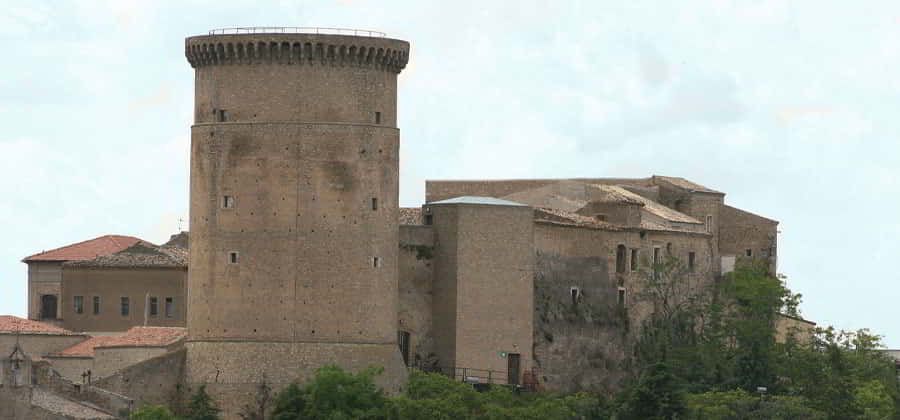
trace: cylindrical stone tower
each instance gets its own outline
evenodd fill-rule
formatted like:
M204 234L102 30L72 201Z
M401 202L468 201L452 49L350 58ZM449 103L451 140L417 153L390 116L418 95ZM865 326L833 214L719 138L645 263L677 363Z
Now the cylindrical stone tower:
M405 368L397 346L398 163L399 131L396 126L397 76L408 61L409 43L366 31L371 36L318 34L290 28L219 30L186 39L186 57L195 71L195 122L192 128L190 207L191 230L187 322L188 330L186 380L189 386L204 384L230 417L254 398L258 383L265 381L277 390L292 381L308 379L321 365L332 363L353 370L375 365L386 369L380 380L390 390L405 380Z

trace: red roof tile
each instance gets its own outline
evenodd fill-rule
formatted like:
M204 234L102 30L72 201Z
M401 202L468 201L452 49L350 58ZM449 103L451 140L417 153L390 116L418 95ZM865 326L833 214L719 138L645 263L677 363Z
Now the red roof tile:
M93 259L99 256L115 253L127 248L141 240L135 237L118 235L106 235L100 237L32 255L23 259L23 262L42 261L76 261Z
M53 325L37 321L25 319L9 315L0 315L0 334L5 333L37 334L60 335L70 335L75 334L70 331Z
M96 336L63 350L57 354L61 356L78 357L93 357L95 348L114 347L164 347L173 344L186 336L186 329L173 327L133 327L123 334L110 336Z

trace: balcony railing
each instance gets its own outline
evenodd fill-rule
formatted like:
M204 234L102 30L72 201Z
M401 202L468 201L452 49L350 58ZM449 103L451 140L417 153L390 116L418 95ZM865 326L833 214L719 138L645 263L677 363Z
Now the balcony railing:
M210 30L207 34L212 35L247 34L320 34L361 36L372 37L378 37L382 38L386 37L386 33L375 31L358 29L342 28L316 27L235 27L231 28L221 28Z

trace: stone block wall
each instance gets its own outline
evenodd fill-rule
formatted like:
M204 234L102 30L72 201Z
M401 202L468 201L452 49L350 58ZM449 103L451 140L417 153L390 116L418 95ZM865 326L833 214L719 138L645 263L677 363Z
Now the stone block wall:
M432 328L432 313L433 293L432 289L434 252L433 232L430 226L422 226L400 225L399 278L399 302L398 316L399 330L410 334L410 355L409 366L429 366L436 358Z

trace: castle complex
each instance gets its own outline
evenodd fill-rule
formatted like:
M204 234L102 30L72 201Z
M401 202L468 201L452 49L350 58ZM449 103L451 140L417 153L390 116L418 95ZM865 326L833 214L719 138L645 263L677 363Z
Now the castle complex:
M443 372L460 380L563 391L615 389L623 375L635 331L653 308L642 292L642 284L654 264L677 260L686 286L698 291L741 263L762 262L776 272L778 222L725 204L723 193L677 177L450 181L428 181L425 204L418 208L398 208L400 134L397 125L397 77L407 63L410 44L374 33L346 35L248 29L216 32L186 39L186 56L195 73L195 122L191 129L190 231L159 247L131 237L104 237L29 257L29 322L36 335L55 337L52 346L10 340L14 331L0 327L0 356L17 352L41 359L28 369L47 371L50 386L37 379L32 386L66 393L75 388L99 408L172 403L178 395L203 384L231 419L255 399L259 385L266 382L277 391L293 381L305 381L322 365L333 363L354 371L373 365L385 368L378 381L389 393L401 390L410 366ZM14 379L11 359L2 361L0 376ZM782 318L785 327L809 328L806 321ZM86 336L113 332L116 339L96 340ZM83 375L102 372L87 386Z

